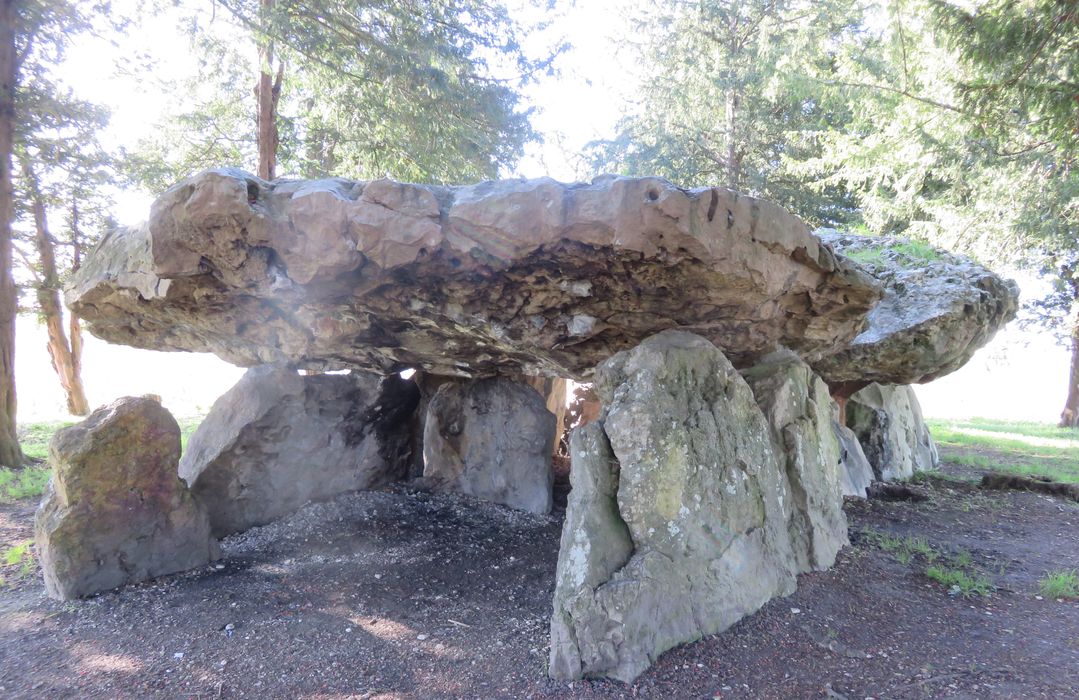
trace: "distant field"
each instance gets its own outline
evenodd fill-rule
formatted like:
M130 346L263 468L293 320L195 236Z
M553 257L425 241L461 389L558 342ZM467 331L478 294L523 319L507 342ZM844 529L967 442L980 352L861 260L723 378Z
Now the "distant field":
M942 460L959 465L1023 475L1044 476L1058 481L1079 483L1079 430L1038 423L1004 421L975 418L967 420L927 420L930 431L940 450Z

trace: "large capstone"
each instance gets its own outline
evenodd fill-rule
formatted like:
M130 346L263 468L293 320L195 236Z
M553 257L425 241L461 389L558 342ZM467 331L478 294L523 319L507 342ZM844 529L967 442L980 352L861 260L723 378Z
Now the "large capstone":
M192 436L179 466L179 473L207 509L214 534L219 537L273 521L312 501L326 500L342 493L371 487L406 476L410 449L409 423L419 401L419 391L412 382L394 375L385 379L366 373L303 376L283 364L251 368L234 387L220 397Z
M990 341L997 331L1016 316L1018 302L1018 286L970 260L903 239L851 235L824 229L815 232L837 252L856 261L884 285L884 298L870 312L866 329L847 347L814 363L815 368L839 394L847 395L873 382L892 384L925 383L954 371L968 362L974 352Z
M599 363L662 329L681 328L706 336L742 366L784 344L812 361L843 347L862 331L866 314L880 297L879 284L856 265L834 255L804 224L776 205L719 188L681 189L660 178L601 177L589 184L562 184L549 179L497 181L462 187L441 187L376 180L264 181L235 169L206 171L169 189L153 205L147 226L111 232L84 263L68 288L68 302L95 335L112 342L160 350L208 351L243 367L285 361L307 369L359 368L384 374L419 367L436 375L464 377L536 375L583 378Z
M465 494L534 513L548 513L552 507L552 448L555 432L555 416L547 410L544 398L531 386L505 378L489 378L459 383L446 383L439 388L428 407L423 443L426 481L436 488Z
M831 567L839 550L848 543L846 519L842 509L842 449L833 428L832 401L827 385L796 355L788 351L781 351L767 357L757 365L742 372L769 424L776 456L786 472L791 498L783 504L793 551L798 559L798 571L821 570Z
M846 528L836 504L824 503L826 491L839 501L834 464L821 475L812 471L811 441L829 441L828 403L819 411L808 403L821 399L812 375L796 364L801 378L775 381L775 393L767 392L773 419L766 419L749 386L719 349L705 338L671 330L650 338L631 351L620 353L596 369L596 388L605 408L600 418L572 436L572 485L559 555L551 630L550 675L562 679L604 676L630 681L670 647L721 631L776 596L792 593L799 571L829 564ZM785 431L798 445L789 465L776 452ZM794 500L787 474L794 468L807 497ZM804 551L800 557L792 543L792 527ZM812 528L834 529L814 536ZM803 509L819 507L817 516Z
M218 557L217 541L212 537L206 513L176 474L180 451L180 430L174 418L152 398L123 398L92 413L85 421L57 432L48 447L53 474L35 518L36 545L48 596L59 599L70 599L108 590L119 586L201 566Z
M872 384L851 396L846 406L846 424L857 437L877 479L887 481L910 478L915 472L934 469L939 462L938 452L922 416L920 405L911 387Z

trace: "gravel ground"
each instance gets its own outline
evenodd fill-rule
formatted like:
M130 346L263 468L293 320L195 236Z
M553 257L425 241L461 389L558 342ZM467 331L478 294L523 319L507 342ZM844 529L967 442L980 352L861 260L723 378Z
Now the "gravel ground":
M601 681L555 683L546 679L547 631L562 513L542 518L471 500L401 488L352 494L308 507L282 521L229 538L222 543L225 558L214 566L137 585L72 604L44 599L39 576L4 567L5 587L0 590L0 698L613 698L1079 698L1079 602L1038 599L1036 582L1048 569L1079 568L1079 505L1033 494L981 491L972 485L930 481L930 502L847 502L853 541L831 571L802 576L796 594L774 601L722 634L670 651L632 685ZM880 544L884 538L924 538L943 563L963 549L970 553L969 571L984 574L997 588L987 597L955 595L923 574L929 562L921 553L905 559ZM31 537L33 503L0 504L0 538L9 545Z

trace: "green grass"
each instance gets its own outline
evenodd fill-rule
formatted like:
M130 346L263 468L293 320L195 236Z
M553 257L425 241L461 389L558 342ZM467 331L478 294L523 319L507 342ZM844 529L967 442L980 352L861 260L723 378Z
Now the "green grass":
M1053 572L1047 572L1046 576L1039 580L1039 589L1042 596L1049 598L1074 598L1079 597L1079 574L1075 569L1070 570L1060 570Z
M894 253L908 262L926 262L940 259L940 253L930 245L919 241L902 241L884 246L873 246L858 250L843 252L844 256L862 264L874 264L881 263L885 252Z
M21 499L41 496L51 474L51 470L46 465L31 465L18 470L0 468L0 501L8 502Z
M956 588L958 592L966 597L990 595L993 589L992 581L987 577L981 574L971 573L960 568L955 568L944 565L931 565L924 570L927 577L941 584L950 590Z
M863 532L868 542L882 550L891 553L897 562L905 566L923 562L927 565L924 572L927 577L944 585L949 591L958 586L958 592L966 597L990 595L994 589L993 580L988 576L975 570L971 553L961 548L951 554L933 545L925 537L898 537L876 530L870 529Z
M1079 483L1079 431L1039 423L998 421L983 419L973 419L963 421L927 420L934 439L937 443L944 461L959 465L1025 476L1039 476L1062 482Z
M55 432L61 428L73 425L73 422L39 422L19 425L19 439L24 455L31 459L44 461L47 457L48 444Z
M22 542L9 546L0 551L0 570L4 571L0 578L0 587L8 585L9 577L17 580L32 574L36 568L36 564L32 547L33 543L30 539Z

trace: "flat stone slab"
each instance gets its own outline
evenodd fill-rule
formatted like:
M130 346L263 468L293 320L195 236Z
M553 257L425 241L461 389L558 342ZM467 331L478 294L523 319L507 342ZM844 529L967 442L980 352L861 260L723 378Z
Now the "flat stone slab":
M814 369L838 392L848 395L871 383L900 384L924 383L958 370L1005 325L1015 317L1018 306L1018 288L1014 281L1005 279L969 259L904 239L845 234L823 229L816 233L839 253L855 260L883 284L884 298L869 314L867 328L845 349L814 363Z
M857 266L837 256L794 217L776 205L719 188L682 189L660 178L601 177L589 184L564 184L548 179L499 181L449 188L375 180L264 181L237 170L211 170L177 184L156 200L146 226L112 232L85 262L68 289L68 302L95 335L111 342L160 350L208 351L242 367L285 361L307 369L358 368L386 373L416 366L438 375L466 377L518 373L587 378L597 364L659 331L676 327L708 338L740 367L784 344L811 362L844 347L862 331L866 315L880 297L879 284Z

